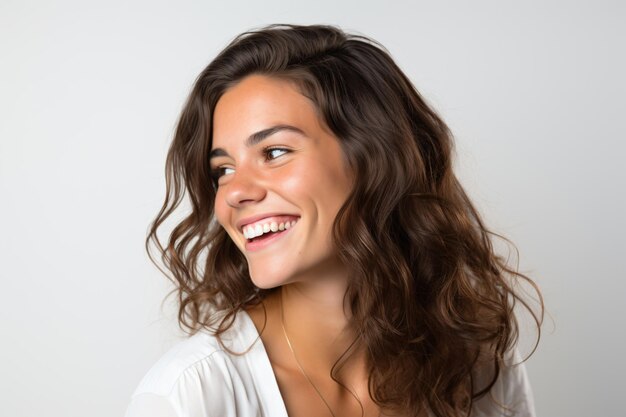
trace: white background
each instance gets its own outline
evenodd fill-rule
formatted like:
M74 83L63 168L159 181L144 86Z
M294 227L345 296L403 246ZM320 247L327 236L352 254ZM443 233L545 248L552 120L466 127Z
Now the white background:
M172 299L160 307L169 286L144 254L143 243L148 225L160 206L164 191L164 158L181 106L198 72L239 32L270 23L328 23L368 35L385 45L428 100L442 114L456 136L459 175L493 229L511 238L519 247L521 270L532 275L543 289L549 314L539 348L528 364L540 416L575 417L623 415L626 340L623 309L626 302L625 188L625 66L626 15L623 1L451 2L278 1L240 2L13 1L0 0L0 416L110 417L122 415L131 393L146 370L179 337Z

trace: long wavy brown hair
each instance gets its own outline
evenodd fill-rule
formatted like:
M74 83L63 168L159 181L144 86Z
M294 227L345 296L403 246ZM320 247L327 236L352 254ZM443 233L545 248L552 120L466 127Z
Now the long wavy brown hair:
M427 411L439 417L470 414L473 401L489 392L498 377L506 355L517 342L519 331L513 308L518 304L530 311L539 329L543 315L543 300L534 282L511 267L494 251L492 239L495 235L488 230L452 170L453 141L448 127L431 109L382 46L365 37L347 34L332 26L274 25L239 35L201 72L183 109L166 161L166 199L151 227L146 243L149 255L152 242L176 287L180 303L179 322L190 334L207 327L219 335L229 327L238 311L260 303L271 292L253 286L244 256L214 218L216 184L212 178L208 155L212 145L212 116L217 103L224 92L250 74L260 74L294 82L315 105L322 120L338 139L357 181L333 224L333 242L342 261L354 268L345 298L351 307L353 324L368 357L370 396L382 409L417 416ZM190 209L163 243L156 234L189 194ZM517 289L520 282L529 283L536 292L537 308ZM487 383L478 387L476 374L488 370Z

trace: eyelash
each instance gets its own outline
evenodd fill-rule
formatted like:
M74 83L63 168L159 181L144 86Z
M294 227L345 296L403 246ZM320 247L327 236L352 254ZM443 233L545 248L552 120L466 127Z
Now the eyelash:
M267 147L262 149L262 152L265 156L265 160L268 162L279 157L271 158L268 156L275 151L284 151L285 153L279 156L283 155L290 152L290 150L285 148L277 147ZM211 171L211 176L216 186L220 177L224 175L222 172L227 167L217 167Z
M288 153L289 151L288 149L279 147L268 147L263 149L263 153L264 153L266 157L266 161L269 160L268 156L271 152L276 151L285 151L285 153Z

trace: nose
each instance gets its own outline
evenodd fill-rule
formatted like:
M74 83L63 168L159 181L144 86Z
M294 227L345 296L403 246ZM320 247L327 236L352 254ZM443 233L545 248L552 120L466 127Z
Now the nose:
M260 184L258 175L253 170L240 167L232 174L232 178L223 186L226 188L225 193L225 200L230 207L237 208L249 204L263 200L266 195L266 189Z

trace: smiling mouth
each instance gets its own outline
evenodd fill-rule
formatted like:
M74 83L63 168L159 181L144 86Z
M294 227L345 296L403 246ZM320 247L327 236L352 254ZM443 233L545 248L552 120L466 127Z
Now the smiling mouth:
M289 229L295 225L299 219L292 219L292 220L261 222L256 223L253 225L244 226L242 232L247 241L251 242L265 239L275 234L279 234Z
M245 246L247 250L252 251L260 250L270 244L275 240L280 238L290 230L297 223L299 219L295 219L290 221L278 222L274 221L262 224L258 223L253 226L247 226L243 228L243 233L246 238L246 242Z

